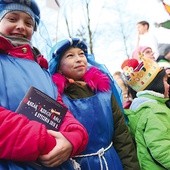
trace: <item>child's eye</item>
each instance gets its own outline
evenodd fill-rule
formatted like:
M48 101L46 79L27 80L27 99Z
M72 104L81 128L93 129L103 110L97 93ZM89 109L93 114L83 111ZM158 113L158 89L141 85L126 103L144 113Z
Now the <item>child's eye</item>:
M80 52L80 55L84 55L84 52Z
M6 19L10 21L11 22L16 22L17 19L14 17L7 17Z
M73 57L73 54L69 54L68 53L67 58L69 57Z
M26 21L26 25L29 27L34 27L34 23L31 21Z

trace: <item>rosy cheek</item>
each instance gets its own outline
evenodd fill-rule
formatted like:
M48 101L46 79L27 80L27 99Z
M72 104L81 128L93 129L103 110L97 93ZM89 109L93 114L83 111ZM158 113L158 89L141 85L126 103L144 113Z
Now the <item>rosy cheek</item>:
M10 31L6 28L3 29L2 28L0 32L6 35L8 35Z

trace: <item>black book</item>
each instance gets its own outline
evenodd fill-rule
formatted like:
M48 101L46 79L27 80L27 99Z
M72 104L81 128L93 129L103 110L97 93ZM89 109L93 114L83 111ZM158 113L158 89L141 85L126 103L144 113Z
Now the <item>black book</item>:
M20 103L17 109L16 108L16 112L22 114L26 116L31 120L34 120L39 122L45 125L47 129L52 130L58 131L59 128L66 113L68 109L52 98L38 89L34 87L30 87L30 88Z

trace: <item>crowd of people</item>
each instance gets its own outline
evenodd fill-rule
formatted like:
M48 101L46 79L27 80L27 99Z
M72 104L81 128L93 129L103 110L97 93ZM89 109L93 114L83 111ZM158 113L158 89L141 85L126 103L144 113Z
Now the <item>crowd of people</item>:
M147 170L148 169L170 169L169 158L169 146L170 126L169 122L170 116L169 114L170 106L169 92L170 86L168 83L168 75L163 67L160 67L157 62L149 58L141 56L140 61L136 59L129 59L125 60L122 64L122 69L125 81L136 93L136 94L128 108L125 108L125 115L127 116L128 124L130 130L134 140L136 144L138 158L140 165L141 169Z
M123 61L121 67L122 70L113 74L113 77L120 76L116 80L122 90L122 94L126 94L126 98L123 100L123 104L124 112L130 132L135 143L137 151L137 155L140 166L140 169L145 170L154 169L161 170L166 169L170 169L169 159L170 160L169 154L170 126L169 122L170 118L169 112L170 110L170 60L169 56L170 52L170 47L168 46L162 51L162 55L157 55L155 48L152 48L152 44L148 45L149 40L144 43L144 40L142 45L138 44L132 53L131 57ZM146 21L142 21L138 23L139 34L139 38L141 36L142 28L146 23L146 27L149 28L149 23Z
M94 56L88 52L88 47L86 43L77 37L60 40L51 50L51 60L48 62L38 49L32 45L31 40L38 28L41 19L38 4L33 0L28 1L12 0L11 1L3 0L0 3L0 78L1 82L0 91L0 169L5 170L93 170L148 170L152 169L157 170L170 169L170 157L168 148L170 144L170 113L169 115L170 103L169 96L170 92L169 77L170 48L166 48L163 56L159 56L156 47L151 46L151 36L149 32L149 23L145 21L138 22L137 26L139 33L137 45L130 59L123 61L121 66L122 70L117 72L112 76L104 65L96 62ZM24 115L16 113L17 108L30 86L34 86L54 99L68 109L68 110L58 131L48 130L45 125L36 121L30 120Z

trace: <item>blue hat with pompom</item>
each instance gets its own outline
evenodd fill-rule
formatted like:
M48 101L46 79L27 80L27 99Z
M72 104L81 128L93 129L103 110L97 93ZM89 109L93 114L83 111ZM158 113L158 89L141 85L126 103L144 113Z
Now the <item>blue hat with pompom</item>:
M118 102L118 103L121 107L123 110L122 106L122 102L120 98L120 96L122 96L120 87L117 85L116 81L115 81L105 65L97 63L94 58L93 54L88 54L88 50L87 46L84 41L78 38L68 38L70 39L66 39L59 42L54 45L51 51L51 55L52 57L50 61L49 62L49 71L52 75L56 73L58 70L58 66L59 68L60 61L64 53L71 47L77 47L83 50L88 62L88 67L94 66L96 67L104 73L108 75L111 81L111 83L112 91L116 98Z
M39 8L37 4L34 0L0 0L0 20L2 20L2 19L8 12L15 11L21 11L26 13L30 15L35 23L35 27L34 30L36 31L38 23L39 25L40 17L40 12Z

